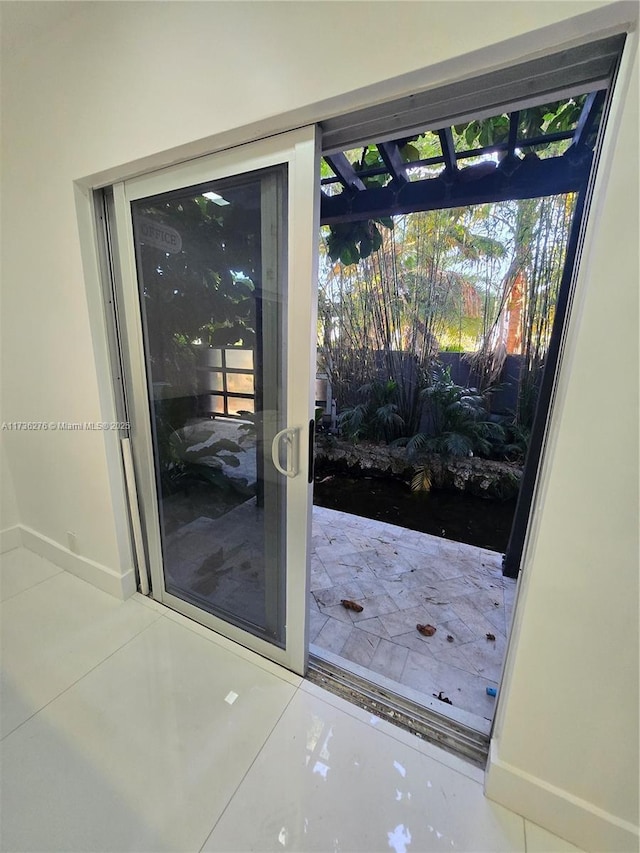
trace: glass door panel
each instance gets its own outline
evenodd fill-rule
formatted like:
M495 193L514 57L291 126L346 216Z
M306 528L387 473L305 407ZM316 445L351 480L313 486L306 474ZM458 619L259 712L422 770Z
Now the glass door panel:
M123 284L132 392L132 444L143 496L141 508L147 539L153 594L157 599L297 671L303 671L306 654L306 594L311 506L306 433L313 413L314 189L315 134L310 130L291 135L293 145L261 155L259 143L230 152L115 187L118 244L123 262ZM294 220L308 223L308 232L293 238L293 207L304 212ZM292 274L301 271L296 277L296 294L291 293ZM304 162L308 165L308 178L300 177Z
M271 462L270 449L275 434L286 425L283 353L283 318L286 314L286 277L280 273L278 251L267 244L285 229L286 168L278 168L134 201L132 209L137 271L145 345L166 592L284 646L284 481Z

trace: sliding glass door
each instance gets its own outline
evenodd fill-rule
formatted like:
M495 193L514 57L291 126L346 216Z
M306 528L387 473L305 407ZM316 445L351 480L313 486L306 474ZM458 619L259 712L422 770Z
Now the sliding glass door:
M312 128L220 153L114 186L117 244L123 271L121 293L124 314L131 437L154 598L302 674L306 658L306 599L311 502L309 432L313 427L315 352L316 139Z

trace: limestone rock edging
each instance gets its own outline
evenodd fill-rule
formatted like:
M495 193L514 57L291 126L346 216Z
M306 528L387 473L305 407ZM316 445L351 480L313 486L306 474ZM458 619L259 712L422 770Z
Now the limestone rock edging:
M433 488L463 491L479 496L503 499L512 498L517 494L523 470L516 464L473 457L446 457L436 454L427 454L421 461L430 471ZM355 444L334 438L327 439L319 437L316 446L315 464L318 475L333 473L347 473L354 476L392 477L410 481L418 465L408 460L404 449L366 442Z

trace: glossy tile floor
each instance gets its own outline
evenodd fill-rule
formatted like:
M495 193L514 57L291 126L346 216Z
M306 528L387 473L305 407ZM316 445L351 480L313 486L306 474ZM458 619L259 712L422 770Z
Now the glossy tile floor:
M496 701L486 690L498 690L517 582L501 575L502 554L351 514L314 506L313 519L311 592L309 597L310 639L315 653L371 679L383 679L389 688L431 705L435 696L439 710L482 731L488 731ZM169 591L199 606L232 612L265 628L265 520L252 499L230 509L191 495L173 494L162 505L172 520L164 544L166 578ZM239 478L248 488L256 483L255 440L238 421L218 417L196 420L184 429L185 442L197 458L219 468L230 481ZM417 632L416 624L432 624L437 631L429 638ZM355 600L363 609L359 614L340 605L342 599ZM224 455L214 451L220 441L226 441Z
M21 548L0 557L2 637L1 847L2 851L283 851L392 851L402 853L448 850L558 853L576 849L483 797L481 772L138 595L122 603Z
M452 706L478 718L477 729L492 718L496 700L487 694L486 687L498 689L517 581L502 576L502 554L346 513L314 506L311 569L310 640L320 654L324 651L342 659L346 669L352 663L395 683L397 692L407 687L429 699L442 693L453 704L438 703L443 714ZM416 624L429 624L437 628L434 636L422 636L416 629ZM361 612L348 611L339 603L343 599L353 600L363 608Z

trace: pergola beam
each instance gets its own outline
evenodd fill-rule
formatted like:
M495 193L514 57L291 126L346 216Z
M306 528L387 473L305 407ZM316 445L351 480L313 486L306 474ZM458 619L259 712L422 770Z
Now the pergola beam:
M325 160L346 189L354 189L360 191L365 190L365 185L362 180L357 174L344 153L336 153L334 154L325 156Z
M365 190L352 195L344 193L323 199L321 206L321 224L327 225L431 210L466 206L484 203L531 198L577 191L585 185L590 170L591 156L578 165L570 163L565 156L541 160L531 159L520 161L518 167L512 174L508 174L498 166L487 172L489 164L483 163L458 171L459 180L451 183L441 177L406 183L401 188L390 186Z
M518 138L518 130L520 114L520 111L515 111L510 113L509 118L508 152L508 156L512 157L515 156L515 150Z
M406 165L402 159L396 142L377 143L378 150L393 180L398 186L408 182L405 171Z
M452 132L450 127L446 127L437 131L440 140L446 171L449 177L453 178L458 170L455 148Z
M527 139L516 140L518 147L525 149L540 145L574 138L574 132L568 131L560 131L549 134L541 135ZM459 169L465 159L509 150L509 141L455 153ZM436 165L445 161L443 155L409 162L403 164L404 169ZM388 173L388 165L375 167L367 168L356 173L358 177L362 179ZM321 180L323 186L338 183L344 184L339 177L328 177ZM324 158L328 161L337 155L328 155Z
M569 147L574 150L584 146L587 139L592 129L599 110L604 100L605 91L591 92L586 99L573 135L572 145Z

